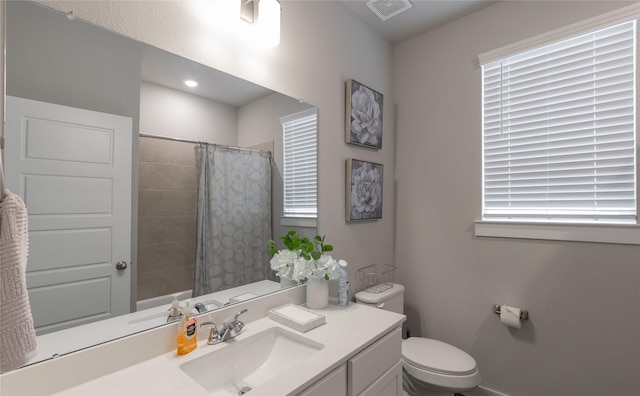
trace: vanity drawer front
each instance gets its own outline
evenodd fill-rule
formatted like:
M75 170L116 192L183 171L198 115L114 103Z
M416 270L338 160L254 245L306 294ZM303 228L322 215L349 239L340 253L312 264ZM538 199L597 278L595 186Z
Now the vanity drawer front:
M395 365L379 378L359 395L357 396L402 396L403 392L402 361L398 361Z
M401 329L397 328L384 336L378 341L371 346L348 361L349 391L349 395L353 396L358 395L386 372L399 361L401 360Z
M315 383L310 387L306 389L297 396L347 396L347 374L346 365L343 365Z

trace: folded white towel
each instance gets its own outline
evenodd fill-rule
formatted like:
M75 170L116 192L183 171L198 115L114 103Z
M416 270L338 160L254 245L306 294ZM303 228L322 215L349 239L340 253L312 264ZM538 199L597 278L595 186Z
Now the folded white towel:
M28 234L27 211L24 203L18 195L6 190L6 194L0 203L0 315L2 319L0 323L0 372L6 372L22 366L36 356L36 338L31 310L28 298L26 280L26 270L28 250Z

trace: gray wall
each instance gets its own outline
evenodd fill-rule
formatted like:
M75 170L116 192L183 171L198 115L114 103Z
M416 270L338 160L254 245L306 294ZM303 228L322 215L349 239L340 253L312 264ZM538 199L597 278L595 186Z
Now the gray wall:
M80 22L69 21L62 13L52 19L52 12L41 6L24 1L7 1L6 94L14 96L130 117L134 119L134 137L137 133L140 81L140 52L135 42L92 27Z
M192 94L172 89L143 81L140 85L140 133L170 137L187 140L209 142L226 145L238 145L238 109L234 106Z
M481 218L481 89L478 54L597 15L621 6L615 2L505 1L394 47L394 94L397 105L397 207L396 260L399 278L407 287L406 304L412 333L444 340L465 350L476 358L486 387L511 395L638 395L640 385L640 246L533 240L477 238L473 236L473 221ZM531 319L518 330L506 328L491 311L492 305L504 303L530 310Z

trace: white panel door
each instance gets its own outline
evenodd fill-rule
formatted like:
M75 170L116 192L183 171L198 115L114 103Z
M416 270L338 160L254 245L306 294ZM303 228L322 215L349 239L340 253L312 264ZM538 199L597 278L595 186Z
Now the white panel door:
M130 307L131 181L132 122L130 118L19 98L7 96L5 139L5 181L8 189L21 196L27 206L29 227L29 254L27 268L27 286L37 334L42 334L127 313Z

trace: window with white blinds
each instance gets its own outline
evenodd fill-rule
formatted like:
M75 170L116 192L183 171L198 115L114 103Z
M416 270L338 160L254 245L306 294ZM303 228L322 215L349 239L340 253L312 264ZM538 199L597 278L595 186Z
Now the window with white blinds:
M284 186L283 213L284 217L300 217L317 218L317 112L314 108L306 111L280 118L283 131L283 182Z
M611 223L636 223L636 91L636 24L634 20L482 64L483 102L483 215L484 220L505 220L581 221Z

